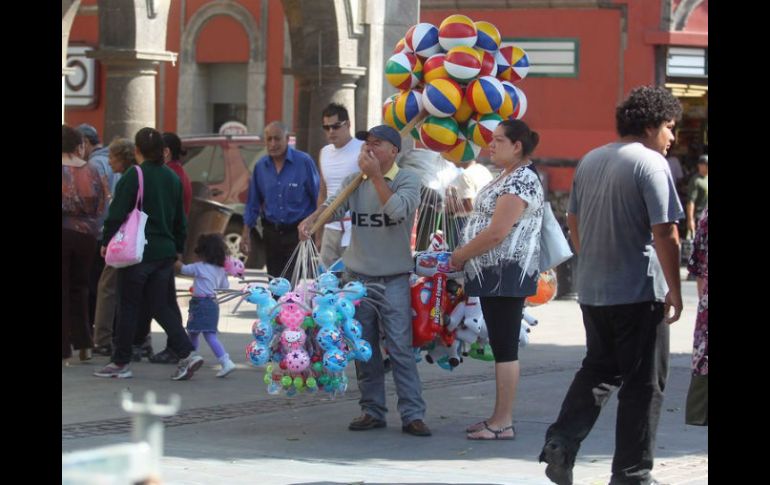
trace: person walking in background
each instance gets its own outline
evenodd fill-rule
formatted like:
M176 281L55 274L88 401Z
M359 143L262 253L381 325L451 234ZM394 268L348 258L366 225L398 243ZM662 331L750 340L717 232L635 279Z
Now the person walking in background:
M173 287L168 280L173 277L174 262L182 252L186 234L186 218L183 211L182 187L178 177L163 162L163 141L159 132L147 126L139 130L135 137L135 155L142 172L144 190L142 209L148 216L145 231L147 242L141 263L118 269L118 320L113 341L114 347L111 362L93 374L98 377L111 377L124 378L133 377L130 367L132 348L141 308L145 305L163 328L168 336L168 345L181 359L172 380L188 380L203 363L203 358L196 353L182 325L182 316L174 295L169 294ZM117 185L114 198L105 221L105 241L109 241L135 205L139 186L137 166L126 171ZM102 254L106 254L106 246L102 246Z
M110 266L105 266L99 278L94 320L94 340L95 346L93 352L99 355L112 356L112 339L116 317L117 299L117 269ZM108 160L113 173L119 175L124 173L132 166L136 164L134 142L127 138L118 138L112 141L108 148L109 156Z
M141 357L147 357L151 363L168 363L177 364L179 359L168 346L156 354L153 354L151 331L152 316L148 313L147 309L143 307L132 349L132 361L141 361ZM182 149L181 140L174 132L163 132L162 137L164 143L163 158L165 163L179 178L182 185L183 195L183 205L185 216L189 217L192 199L192 190L191 183L181 164L181 158L186 152ZM171 278L168 283L171 287L167 294L176 294L175 278ZM169 304L176 305L176 296Z
M507 120L500 123L494 132L492 142L489 147L491 159L502 171L498 177L482 188L478 194L463 234L462 243L452 254L451 263L455 268L464 269L466 276L465 291L468 296L479 296L495 361L496 398L492 416L466 428L467 438L473 440L510 440L516 436L512 421L513 406L520 374L518 355L519 336L525 298L537 292L540 229L543 216L544 193L537 173L528 168L532 162L529 158L539 141L539 135L520 120Z
M344 106L332 102L322 113L322 125L328 144L321 149L319 157L320 177L320 186L317 206L321 205L326 201L328 196L337 193L343 180L350 174L358 172L358 158L363 141L352 137L348 111ZM339 260L349 243L351 230L350 214L346 214L341 221L327 223L321 234L320 258L324 267L328 269L334 263Z
M106 177L110 196L114 191L115 185L120 176L112 170L109 160L109 149L102 146L98 132L91 124L82 123L76 128L83 137L84 145L84 154L83 158L93 164L102 176ZM89 274L88 291L88 323L92 333L95 334L95 317L99 279L105 266L105 262L100 253L100 248L102 244L103 223L107 213L106 209L97 221L98 226L97 243L94 260Z
M227 247L222 234L200 234L194 252L202 261L187 265L177 261L176 268L181 274L194 277L192 298L190 302L187 329L191 342L197 352L199 345L199 338L201 333L221 365L221 369L217 372L216 377L224 377L233 371L236 367L217 338L219 314L219 306L217 300L216 289L229 289L229 282L224 267L225 260L227 255Z
M688 233L686 238L691 239L695 233L696 226L708 202L708 155L703 155L699 157L697 168L698 172L692 176L689 182L687 190L687 201L686 208Z
M88 279L96 252L97 236L101 227L99 223L109 198L109 191L106 179L92 163L83 160L84 148L82 135L76 130L66 125L62 125L62 154L61 158L62 172L62 281L61 285L62 297L62 361L72 356L72 346L79 351L79 360L87 360L91 358L90 350L93 346L88 317Z
M254 169L249 187L248 199L244 213L244 226L240 250L245 254L250 253L250 243L251 231L256 231L257 218L261 218L267 263L267 274L276 277L285 274L291 277L294 264L288 265L290 259L299 242L297 227L299 223L316 209L320 182L316 164L308 154L288 146L289 136L287 129L281 122L273 121L265 127L264 134L268 153L258 161Z
M426 406L421 394L421 384L412 347L411 296L409 284L409 273L414 267L410 245L410 234L419 200L420 180L416 172L398 167L395 160L401 148L401 137L397 131L387 125L379 125L369 130L356 133L356 138L365 141L358 158L359 169L367 177L333 213L330 220L340 220L348 210L355 215L352 224L351 244L342 257L345 266L344 281L359 281L365 284L376 283L385 287L380 296L370 295L380 306L380 319L372 307L361 305L356 308L355 318L362 324L364 339L372 345L372 356L368 362L356 361L356 374L361 397L359 401L362 414L351 421L347 428L352 431L363 431L386 427L385 371L380 344L380 335L384 334L398 398L397 408L401 418L403 432L416 436L430 436L431 432L424 420ZM303 241L313 236L309 231L323 210L332 204L340 191L326 199L324 204L302 222L298 229ZM358 174L352 174L342 182L341 187L346 187Z
M616 126L620 140L590 151L578 164L570 197L567 221L574 249L581 259L577 269L577 288L586 334L586 355L567 392L557 419L547 430L539 460L547 462L546 477L559 485L572 484L572 471L580 445L592 429L602 408L614 390L619 388L615 447L610 485L651 483L655 440L668 371L669 349L669 325L679 320L682 309L677 222L684 215L665 156L674 140L673 129L682 112L680 102L664 87L638 87L616 108Z
M708 426L708 206L706 206L700 219L693 243L694 249L689 261L688 271L696 277L699 301L694 333L692 364L692 375L686 403L686 423L691 425Z

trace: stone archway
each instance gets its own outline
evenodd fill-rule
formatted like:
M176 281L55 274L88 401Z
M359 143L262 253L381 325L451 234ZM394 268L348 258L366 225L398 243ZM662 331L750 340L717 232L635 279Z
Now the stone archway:
M249 58L247 66L247 125L249 133L261 133L264 127L266 71L265 60L265 32L260 29L250 12L238 3L231 1L206 4L194 14L185 28L180 44L177 116L177 132L181 134L197 134L211 132L210 128L205 123L206 77L196 60L196 44L205 24L213 17L221 15L230 16L242 25L248 37L249 43Z

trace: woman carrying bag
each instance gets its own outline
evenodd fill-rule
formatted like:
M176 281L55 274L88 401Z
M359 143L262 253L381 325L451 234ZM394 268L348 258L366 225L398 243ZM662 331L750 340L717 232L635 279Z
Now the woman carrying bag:
M452 253L453 267L465 269L465 293L470 296L479 296L495 360L496 396L494 411L489 418L466 428L467 438L474 440L510 440L516 436L512 423L513 404L520 373L518 358L518 343L525 297L536 294L539 272L539 244L544 202L542 186L535 172L527 168L531 163L529 157L538 143L540 137L521 120L505 120L495 129L493 139L489 146L492 161L502 170L501 174L479 191L464 232L461 246Z
M113 244L111 240L140 200L139 209L148 216L144 235L147 242L140 262L118 268L118 318L113 339L113 350L111 362L93 375L100 377L127 378L132 376L130 365L134 338L140 309L145 306L163 328L168 337L167 344L181 359L176 373L171 378L175 380L187 380L203 363L203 359L196 353L182 325L182 317L170 279L174 277L174 262L183 251L186 234L186 218L183 210L182 185L176 174L163 163L164 144L160 132L148 127L139 130L135 137L135 155L141 171L141 178L136 166L129 168L117 183L113 200L104 225L104 241L110 241L109 245L102 248L102 255Z

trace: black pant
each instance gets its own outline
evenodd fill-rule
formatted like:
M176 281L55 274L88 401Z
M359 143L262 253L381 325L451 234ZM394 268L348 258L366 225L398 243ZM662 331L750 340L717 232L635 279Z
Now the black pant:
M513 297L496 296L492 297L479 297L489 337L489 342L492 349L495 362L512 362L518 360L518 350L525 297Z
M263 220L263 238L265 245L267 271L270 276L276 277L283 276L290 280L296 261L296 257L287 269L287 264L291 258L299 242L299 238L297 228L297 224L293 224L284 226L276 226L268 222Z
M657 301L609 306L593 306L581 305L587 341L587 354L569 389L556 422L547 429L546 440L553 439L562 443L568 453L568 463L572 464L582 441L589 434L601 410L615 388L619 387L614 458L613 456L611 485L649 483L653 460L655 439L668 371L669 347L669 328L664 319L663 304Z
M94 248L96 244L96 238L92 235L62 228L62 281L61 285L62 299L62 359L70 357L72 352L71 345L78 349L93 348L88 319L88 276L93 262Z
M88 291L88 319L90 332L93 336L93 330L95 319L95 312L98 289L98 283L102 272L105 266L105 261L100 252L102 244L103 244L101 240L97 240L95 255L89 276Z
M132 345L144 304L168 335L167 346L181 358L187 357L194 349L182 325L182 315L174 295L168 295L173 286L168 281L174 277L173 269L174 257L157 261L144 262L118 270L118 321L113 338L113 351L112 362L121 365L131 362L132 352Z

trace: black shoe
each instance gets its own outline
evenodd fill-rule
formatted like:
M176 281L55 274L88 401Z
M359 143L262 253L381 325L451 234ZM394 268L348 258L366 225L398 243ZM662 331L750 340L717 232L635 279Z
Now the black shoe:
M109 345L99 346L93 348L92 353L98 355L111 357L112 353L112 346L108 344Z
M151 363L170 364L177 364L180 359L171 349L167 348L162 351L148 358Z
M142 358L142 350L141 346L136 345L132 345L132 355L131 360L135 362L140 362Z
M151 357L155 354L154 353L151 343L148 338L140 347L141 352L141 356L149 359Z
M574 464L574 457L571 461L563 444L556 440L550 439L544 446L539 457L539 462L545 462L548 464L545 471L546 476L554 483L558 485L573 485L573 475L572 468Z
M348 429L353 431L368 430L378 428L382 428L386 427L386 422L383 420L375 418L368 414L364 414L356 418L349 424Z
M430 430L423 420L418 419L410 422L406 425L402 426L402 431L411 435L425 437L433 435Z

